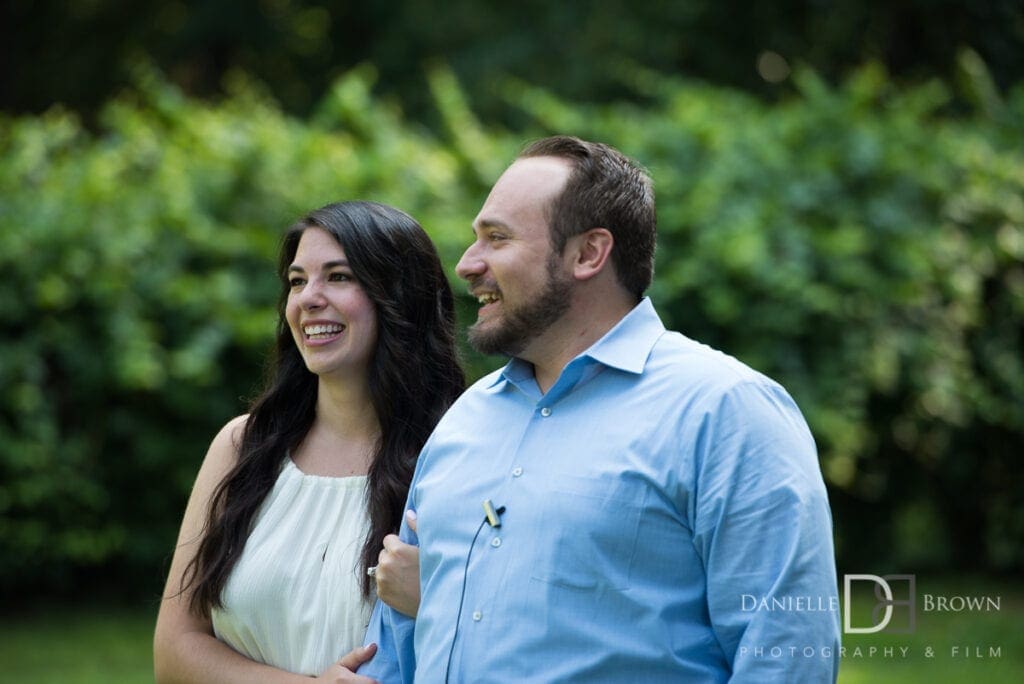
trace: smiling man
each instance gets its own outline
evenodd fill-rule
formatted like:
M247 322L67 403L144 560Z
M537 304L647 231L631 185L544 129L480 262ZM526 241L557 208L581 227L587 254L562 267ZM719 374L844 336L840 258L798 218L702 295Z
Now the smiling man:
M652 281L656 208L650 179L638 165L606 145L560 136L530 144L498 180L473 224L475 238L456 268L481 306L469 340L480 351L513 357L506 366L478 381L450 408L421 453L408 503L418 513L418 536L403 528L403 539L420 545L421 603L416 621L378 602L366 640L380 645L378 655L359 672L386 682L833 682L838 666L838 615L828 611L744 611L743 596L820 597L828 606L837 594L829 509L812 438L798 409L782 387L736 360L665 328L644 292Z
M554 326L569 311L573 280L563 267L559 250L554 249L549 235L546 209L564 184L571 169L565 160L549 157L527 158L516 164L499 180L474 223L476 241L465 253L457 267L457 274L469 282L470 290L481 302L477 321L469 330L470 343L480 352L512 356L522 355L527 345ZM535 197L539 202L522 203L519 197Z

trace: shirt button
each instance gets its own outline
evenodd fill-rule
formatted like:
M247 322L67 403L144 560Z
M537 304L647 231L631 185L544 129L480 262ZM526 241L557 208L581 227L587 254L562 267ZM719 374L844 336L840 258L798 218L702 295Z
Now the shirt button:
M543 407L540 412L543 417L547 417L551 415L552 411L551 411L550 407Z
M496 548L500 546L501 544L501 539L498 537L496 537L491 540L491 546Z
M519 477L522 475L523 471L522 467L515 467L512 471L513 478L514 477Z
M472 615L472 619L475 621L480 621L482 618L482 612L480 611L474 611Z

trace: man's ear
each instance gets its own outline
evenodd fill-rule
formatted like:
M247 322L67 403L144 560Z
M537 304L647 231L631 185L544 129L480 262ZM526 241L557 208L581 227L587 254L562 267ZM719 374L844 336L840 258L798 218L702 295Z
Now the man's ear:
M587 280L599 274L605 266L610 257L611 251L614 245L614 239L610 231L605 228L593 228L571 238L574 257L572 265L573 275L577 280Z

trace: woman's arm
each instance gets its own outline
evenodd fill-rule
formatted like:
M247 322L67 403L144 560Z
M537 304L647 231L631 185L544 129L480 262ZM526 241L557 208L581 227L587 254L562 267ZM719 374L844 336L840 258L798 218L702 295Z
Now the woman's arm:
M308 679L259 664L241 655L215 637L210 619L197 617L188 608L191 590L180 591L182 578L186 567L196 553L203 531L210 500L215 489L237 461L238 449L246 418L242 416L229 422L213 440L198 474L185 512L157 620L154 638L154 668L156 681L162 684L180 682L279 682L283 684Z
M196 553L203 531L210 500L215 489L237 461L239 445L246 418L242 416L229 422L213 440L196 480L186 509L157 620L154 638L154 668L156 681L162 684L216 682L225 684L255 682L282 684L308 682L309 678L258 663L238 653L215 637L210 619L197 617L189 611L188 605L191 591L180 592L181 581L186 567Z
M396 535L392 534L385 537L375 573L378 597L392 608L412 618L416 617L420 601L419 566L419 547L405 543ZM406 521L413 534L417 532L417 519L415 511L409 509L406 513Z
M210 619L196 617L188 608L191 590L179 591L184 571L196 552L204 529L210 500L217 486L237 462L239 445L247 416L241 416L229 422L213 440L198 474L186 508L156 624L154 639L154 668L156 681L160 684L217 682L225 684L242 683L286 684L307 682L311 678L291 673L256 662L240 654L215 637ZM374 680L350 673L375 654L375 648L357 648L347 654L318 677L322 681L370 683Z

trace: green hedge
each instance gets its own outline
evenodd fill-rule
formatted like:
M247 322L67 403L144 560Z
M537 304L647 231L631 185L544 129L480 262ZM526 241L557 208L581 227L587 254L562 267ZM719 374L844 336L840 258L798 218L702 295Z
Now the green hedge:
M557 131L608 141L648 165L657 183L661 237L653 297L668 324L741 358L785 383L802 406L815 434L833 501L842 564L863 571L949 566L1004 570L1024 567L1024 494L1014 482L1024 444L1024 92L987 100L976 114L954 117L945 109L948 93L940 83L902 91L876 66L865 67L835 91L807 72L798 75L799 95L774 107L730 91L631 69L628 83L649 105L576 105L511 79L495 86L529 123L526 131L491 130L478 123L450 72L437 67L429 80L446 131L438 135L406 121L396 104L371 98L374 69L366 65L337 81L308 122L286 116L256 85L236 77L230 98L214 105L184 98L153 73L140 73L135 89L106 106L99 131L87 131L73 115L55 109L37 118L0 118L0 330L0 582L25 591L67 587L87 576L121 579L150 592L156 587L198 462L217 427L242 409L256 384L275 320L273 257L281 230L305 210L333 200L362 197L396 204L418 217L438 243L450 269L470 238L470 224L490 185L524 140ZM497 365L466 352L472 376ZM463 324L473 315L468 297L461 298Z

